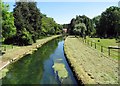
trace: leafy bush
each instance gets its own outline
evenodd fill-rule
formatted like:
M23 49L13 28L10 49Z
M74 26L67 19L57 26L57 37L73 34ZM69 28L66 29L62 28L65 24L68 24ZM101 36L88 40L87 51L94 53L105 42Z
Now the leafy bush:
M23 30L22 34L18 34L13 36L6 39L5 39L4 43L7 44L13 44L22 46L26 45L30 45L34 42L33 41L31 34L27 31L26 30L24 27L24 32Z

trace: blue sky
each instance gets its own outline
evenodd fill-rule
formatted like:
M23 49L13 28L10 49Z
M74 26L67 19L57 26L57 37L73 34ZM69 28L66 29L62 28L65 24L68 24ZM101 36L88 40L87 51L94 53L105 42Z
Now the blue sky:
M112 6L118 6L118 2L39 2L38 1L37 6L40 10L41 12L45 14L49 17L55 18L54 19L55 21L60 24L69 23L71 19L76 17L76 15L85 15L91 18L95 17L95 16L99 15L109 7ZM16 3L12 2L7 2L10 6L10 11L12 11L14 7L13 5Z

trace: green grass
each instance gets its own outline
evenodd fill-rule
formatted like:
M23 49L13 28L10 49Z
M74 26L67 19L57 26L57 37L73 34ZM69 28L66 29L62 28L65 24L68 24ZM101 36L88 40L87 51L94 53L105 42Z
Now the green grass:
M89 40L93 42L97 42L96 43L106 47L113 46L118 46L118 42L117 44L115 39L105 39L95 38L91 38L87 37L87 40ZM97 41L100 40L100 42Z
M17 47L21 47L20 46L14 45L10 44L12 45L8 45L1 42L3 42L3 39L0 39L0 41L2 44L0 46L0 50L5 51L5 50L9 50ZM53 36L51 35L49 36L41 36L40 40L41 39L45 39L45 38ZM38 40L39 40L39 39L38 39Z
M111 46L118 46L118 42L117 44L115 39L106 39L94 38L86 37L86 39L87 43L89 39L89 46L91 46L91 40L92 42L92 47L95 48L95 42L96 44L96 48L100 53L101 51L101 46L103 46L103 52L105 56L109 56L109 55L108 51L109 53L108 47ZM118 57L118 49L111 49L110 52L110 57L115 58L117 59ZM99 39L99 43L98 41Z
M1 45L0 46L0 50L3 51L7 51L14 48L18 47L20 46L11 45L3 44Z
M2 50L2 52L4 54L2 58L2 61L7 61L10 60L16 57L18 60L22 54L23 55L23 54L32 52L33 50L37 48L39 44L39 47L41 47L41 45L45 44L47 42L58 37L60 37L61 35L55 35L56 36L46 37L46 38L40 39L36 41L36 43L33 44L28 46L16 46L14 45L12 49L12 45L5 45L5 44L2 44L2 47L0 47L0 50ZM3 48L4 49L4 47L6 47L6 51L3 50L1 48ZM5 54L4 54L5 53ZM2 63L1 64L2 64Z

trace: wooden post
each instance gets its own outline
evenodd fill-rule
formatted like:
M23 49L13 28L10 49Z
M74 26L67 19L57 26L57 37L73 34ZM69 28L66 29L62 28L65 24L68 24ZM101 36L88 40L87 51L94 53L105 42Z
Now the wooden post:
M110 48L108 46L108 54L110 57Z
M101 52L103 52L103 46L101 46Z
M109 46L108 49L108 56L112 55L111 54L110 48L111 49L120 49L120 47L118 46Z
M4 46L4 51L6 51L6 46Z
M13 46L12 44L12 48L13 50Z
M92 40L91 42L91 48L92 46Z
M96 42L95 44L95 50L96 48Z

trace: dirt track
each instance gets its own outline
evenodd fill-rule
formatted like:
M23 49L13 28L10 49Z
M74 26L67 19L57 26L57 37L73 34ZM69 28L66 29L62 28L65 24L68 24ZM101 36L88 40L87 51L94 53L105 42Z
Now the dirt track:
M94 49L91 48L82 43L78 38L72 37L71 38L70 36L66 38L64 47L65 51L65 53L69 62L71 63L71 65L73 68L78 78L78 79L83 80L81 81L85 84L99 84L97 83L102 84L118 84L118 61L109 57L106 57L102 55L102 54L98 52Z

